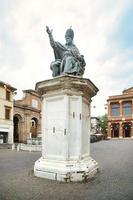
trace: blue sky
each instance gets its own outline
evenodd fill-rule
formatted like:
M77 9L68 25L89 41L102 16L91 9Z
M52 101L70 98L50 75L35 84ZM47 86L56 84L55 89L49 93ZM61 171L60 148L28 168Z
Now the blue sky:
M132 23L133 15L133 0L79 0L75 1L67 0L59 1L61 0L22 0L0 0L0 20L1 24L0 29L0 80L7 82L17 88L18 88L18 94L16 98L22 98L22 90L29 89L34 89L36 82L52 78L52 74L50 70L50 63L54 58L53 52L49 44L48 36L45 31L45 26L49 25L53 30L54 39L64 44L64 35L67 28L71 26L73 27L75 34L74 42L84 56L87 64L84 76L85 78L89 78L99 89L98 95L94 97L92 102L92 115L101 115L105 113L104 105L109 95L122 94L123 89L133 86L133 27ZM94 104L97 108L93 109Z
M115 36L118 41L121 48L127 48L131 47L132 49L133 45L133 19L132 21L133 17L133 6L130 7L130 5L126 10L125 8L123 15L121 17L120 22L118 27L118 31L117 31Z

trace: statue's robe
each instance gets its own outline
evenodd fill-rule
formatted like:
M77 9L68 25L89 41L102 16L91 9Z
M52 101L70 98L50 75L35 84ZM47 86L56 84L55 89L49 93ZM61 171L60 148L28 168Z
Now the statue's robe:
M81 56L78 49L75 45L76 44L66 45L68 44L62 45L61 43L57 42L54 41L54 45L52 45L54 51L55 61L54 60L51 64L51 68L53 71L53 76L55 76L59 75L63 73L82 75L84 71L85 62L83 57L82 61L78 59L81 57Z
M64 56L64 54L67 50L67 48L65 46L58 42L54 42L54 46L53 47L55 59L61 59L62 60Z

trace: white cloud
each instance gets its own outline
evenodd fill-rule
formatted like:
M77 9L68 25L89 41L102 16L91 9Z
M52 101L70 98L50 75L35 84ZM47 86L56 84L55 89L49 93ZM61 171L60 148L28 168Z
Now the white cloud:
M86 63L87 63L84 77L91 79L100 90L98 95L94 99L93 104L96 104L97 108L95 112L97 115L104 113L104 104L109 94L113 94L113 92L119 92L124 87L123 89L130 84L128 80L123 82L123 77L117 76L115 77L114 71L118 74L126 73L131 70L132 61L127 59L129 53L121 50L118 44L110 40L110 34L116 31L118 26L120 17L131 2L132 1L118 0L114 1L110 0L79 0L75 1L67 0L62 1L56 0L46 0L48 1L40 0L24 0L22 1L14 1L14 5L10 4L10 6L4 5L6 15L4 15L3 25L5 29L1 29L0 32L3 32L7 33L0 38L0 63L1 67L0 78L2 80L8 82L19 89L34 88L35 83L45 79L52 78L51 72L49 68L50 63L54 58L53 52L49 44L48 36L45 31L45 26L48 25L53 29L53 34L56 40L64 43L64 34L66 29L72 25L75 32L75 43L78 47L80 51L85 57ZM119 83L119 89L114 86ZM121 66L121 73L119 70ZM130 80L132 78L130 74Z

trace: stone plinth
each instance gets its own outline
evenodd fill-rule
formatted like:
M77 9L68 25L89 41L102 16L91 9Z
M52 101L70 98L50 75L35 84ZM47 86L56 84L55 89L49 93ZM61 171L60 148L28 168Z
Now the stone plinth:
M36 84L36 88L38 92L42 95L42 157L35 162L34 171L35 176L56 180L63 181L80 181L85 180L93 176L97 172L98 168L98 164L95 160L90 157L90 140L89 136L90 130L90 108L91 98L96 95L98 91L97 87L88 79L81 78L73 76L68 75L66 76L60 76L56 78L49 80L43 81Z

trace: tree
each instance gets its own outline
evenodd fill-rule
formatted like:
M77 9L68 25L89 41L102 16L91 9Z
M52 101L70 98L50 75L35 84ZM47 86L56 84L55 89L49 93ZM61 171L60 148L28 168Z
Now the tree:
M101 130L102 134L104 134L106 137L107 133L107 114L104 115L97 118L99 118L99 126Z

